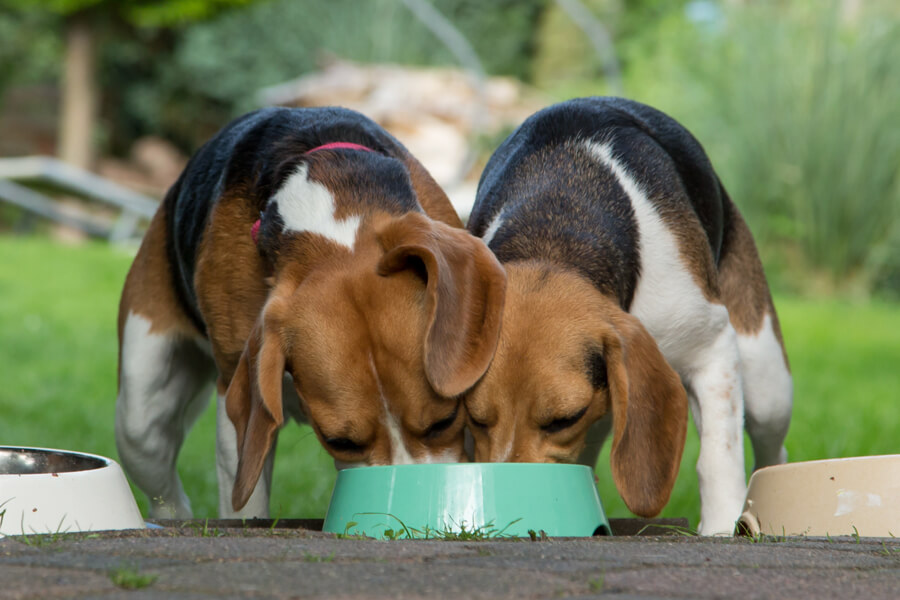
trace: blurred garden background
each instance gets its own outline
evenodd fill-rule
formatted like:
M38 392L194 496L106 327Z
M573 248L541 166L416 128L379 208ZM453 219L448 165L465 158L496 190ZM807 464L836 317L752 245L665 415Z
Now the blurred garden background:
M699 139L757 238L779 311L795 381L795 409L787 444L791 461L900 452L900 148L900 4L890 0L311 0L0 0L0 445L48 446L116 456L112 430L116 388L116 315L119 293L146 219L138 214L122 229L119 208L93 201L12 159L50 155L156 204L198 146L234 116L263 105L344 105L364 112L394 133L429 167L464 215L471 204L480 171L492 151L527 115L553 102L584 95L623 95L657 107L679 120ZM308 428L290 425L280 436L272 504L273 517L322 517L335 478L331 461ZM216 517L213 407L209 408L187 440L179 466L197 516ZM676 490L663 516L687 516L696 527L699 511L696 482L697 438L692 426ZM611 516L629 516L610 481L607 450L597 467L603 502ZM46 198L69 225L36 215L22 188Z

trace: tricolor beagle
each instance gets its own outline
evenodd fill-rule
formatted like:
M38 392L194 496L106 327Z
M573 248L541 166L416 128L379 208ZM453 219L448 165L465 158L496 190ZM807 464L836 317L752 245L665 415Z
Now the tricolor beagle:
M465 231L445 194L400 143L372 121L353 111L337 108L271 109L255 111L230 123L195 154L155 215L126 280L119 312L120 353L116 429L118 451L126 471L151 500L151 516L187 517L192 513L174 465L186 432L207 403L214 382L217 390L217 465L221 516L267 516L274 441L287 416L309 423L336 463L371 464L453 461L463 458L464 413L459 398L485 371L497 344L505 283L503 269L483 242Z
M679 467L686 431L689 400L702 447L697 466L702 501L700 533L731 533L744 501L745 485L742 427L750 433L757 468L786 461L783 445L792 407L792 381L775 311L751 233L719 181L699 143L673 119L642 104L618 98L585 98L554 105L530 117L495 152L482 175L468 228L485 240L506 268L508 285L499 348L486 374L466 398L477 461L545 461L594 463L605 437L612 427L611 474L629 509L643 517L657 514L668 500Z

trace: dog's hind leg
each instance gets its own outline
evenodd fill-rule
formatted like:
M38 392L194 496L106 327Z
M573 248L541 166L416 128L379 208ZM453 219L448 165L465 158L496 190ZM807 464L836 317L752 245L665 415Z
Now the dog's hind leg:
M792 380L778 320L758 254L749 229L734 206L727 199L728 205L725 240L719 264L719 279L721 296L729 311L730 319L737 333L744 393L745 426L752 444L756 468L787 462L787 453L783 445L788 430L792 409L793 393Z
M698 345L685 368L679 368L687 392L693 418L700 440L700 450L696 468L701 500L701 518L699 530L702 535L731 535L743 504L746 491L743 445L743 402L739 352L733 327L728 321L727 312L721 305L711 305L707 327L692 336L692 341Z
M738 341L744 382L745 410L745 426L752 444L754 455L754 469L787 462L787 452L783 445L788 431L792 407L792 379L778 334L777 318L773 308L771 313L767 313L759 330L754 334L739 334Z
M126 472L150 500L150 516L156 518L191 517L190 504L176 470L176 460L187 432L210 398L215 375L214 362L204 347L205 341L180 308L171 286L163 239L161 211L152 223L126 281L119 312L119 388L116 405L115 432L118 454Z
M127 318L123 337L119 392L116 407L116 445L125 470L150 499L150 516L156 518L187 518L193 515L176 470L177 457L188 430L208 403L213 387L214 366L208 355L191 340L164 333L153 333L151 321L131 312Z

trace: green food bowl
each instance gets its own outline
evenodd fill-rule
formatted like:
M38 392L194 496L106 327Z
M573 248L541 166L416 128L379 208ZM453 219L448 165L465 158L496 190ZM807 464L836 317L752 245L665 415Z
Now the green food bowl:
M581 465L522 463L455 463L366 467L341 470L338 474L323 528L327 532L346 534L361 534L373 537L436 537L468 533L477 537L527 536L543 531L547 536L566 537L582 537L610 534L609 523L603 511L591 469Z

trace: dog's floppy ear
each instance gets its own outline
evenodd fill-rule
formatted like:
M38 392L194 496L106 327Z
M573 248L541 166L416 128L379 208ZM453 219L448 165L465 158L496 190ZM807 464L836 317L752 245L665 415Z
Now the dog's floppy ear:
M660 512L668 500L678 472L686 436L688 409L686 393L678 375L667 363L654 340L636 318L620 310L612 322L615 332L603 341L613 422L613 442L610 459L614 482L627 507L638 516L651 517Z
M277 430L284 423L282 400L282 381L285 368L285 355L275 328L266 325L264 315L272 312L271 302L257 321L246 344L226 393L226 411L235 428L237 434L238 466L232 494L232 507L239 511L248 501L260 476L265 460L273 445Z
M458 396L474 385L486 371L492 359L498 343L506 288L506 272L488 247L479 239L466 232L432 220L418 213L410 213L387 222L378 229L378 238L385 252L378 264L378 273L383 276L424 265L426 279L426 314L428 326L425 338L424 357L426 376L433 389L444 398Z

